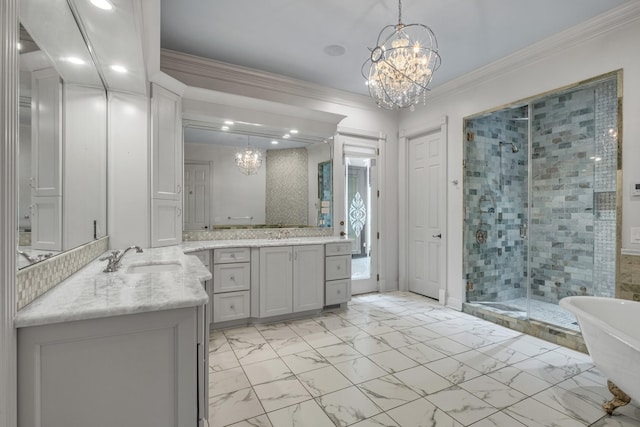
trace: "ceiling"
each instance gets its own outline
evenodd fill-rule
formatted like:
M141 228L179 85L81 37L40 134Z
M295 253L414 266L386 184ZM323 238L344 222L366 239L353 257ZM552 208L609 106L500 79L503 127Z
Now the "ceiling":
M360 67L369 56L369 49L374 47L379 33L384 26L398 22L398 3L394 0L180 0L161 0L161 47L298 79L337 89L363 94L367 93ZM432 87L442 84L622 4L625 0L415 0L404 0L402 4L402 20L405 24L420 23L430 26L437 36L442 65L434 75ZM326 54L327 46L342 46L346 52L340 56Z

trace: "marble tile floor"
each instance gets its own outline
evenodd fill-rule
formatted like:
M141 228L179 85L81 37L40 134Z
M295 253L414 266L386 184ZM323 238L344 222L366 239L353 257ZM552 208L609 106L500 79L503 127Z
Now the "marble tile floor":
M623 427L640 426L640 406L635 402L617 410L614 416L607 416L599 405L610 397L605 381L588 356L441 306L431 300L412 293L394 292L353 297L347 309L324 313L315 317L283 323L238 328L212 332L210 341L209 426L214 427L351 426L436 427L542 427Z
M580 331L575 316L571 313L565 310L557 304L530 299L531 309L530 319L539 320L558 326L577 331ZM519 319L527 319L527 307L528 299L523 297L494 303L490 302L474 302L468 303L474 306L482 307L484 309Z

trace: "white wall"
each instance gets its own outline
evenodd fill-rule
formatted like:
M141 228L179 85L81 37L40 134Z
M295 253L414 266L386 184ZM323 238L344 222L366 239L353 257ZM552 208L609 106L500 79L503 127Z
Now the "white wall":
M211 217L213 225L265 224L266 159L263 158L263 165L257 174L248 176L241 173L235 164L235 155L237 148L217 145L190 143L185 140L184 151L184 161L203 161L212 162L212 189L211 193L212 203ZM229 220L228 217L244 217L253 215L253 220Z
M150 247L150 230L149 135L149 100L146 96L133 95L116 92L109 92L108 97L108 226L111 248L118 249L133 245Z
M640 56L637 51L640 38L640 2L630 2L611 12L513 55L476 72L436 88L428 95L427 106L401 115L400 130L419 129L423 123L438 122L444 114L449 118L447 187L448 203L448 251L447 255L448 297L455 307L465 299L462 277L462 216L463 208L462 185L455 186L450 182L455 179L462 183L463 135L463 119L467 116L504 105L619 69L624 69L623 86L623 210L622 241L623 248L640 250L640 244L630 244L630 227L640 227L640 198L630 198L630 183L640 182L640 169L632 161L640 159L640 101Z

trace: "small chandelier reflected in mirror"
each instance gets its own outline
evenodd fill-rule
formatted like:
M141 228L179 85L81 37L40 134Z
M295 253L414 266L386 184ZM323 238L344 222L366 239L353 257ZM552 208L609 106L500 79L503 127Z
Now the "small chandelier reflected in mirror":
M366 81L371 96L379 106L387 109L412 108L421 101L424 103L427 89L432 79L434 71L438 69L441 61L438 51L437 41L434 33L430 28L422 24L403 24L401 20L402 9L401 0L399 0L399 16L397 25L389 25L383 28L379 34L376 47L371 50L370 56L363 65L361 72Z
M249 143L249 137L247 137L247 146L236 153L235 157L235 161L236 165L244 175L256 175L261 166L263 161L263 154L260 150L256 148L252 148Z

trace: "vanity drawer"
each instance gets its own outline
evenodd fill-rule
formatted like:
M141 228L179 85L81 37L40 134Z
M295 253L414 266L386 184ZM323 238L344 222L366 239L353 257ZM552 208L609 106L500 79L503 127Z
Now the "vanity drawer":
M338 280L334 281L326 282L325 289L325 305L331 305L343 303L348 302L351 298L351 294L350 290L351 284L351 279L346 279L344 280Z
M213 297L213 322L219 322L247 318L250 316L250 291L240 291L221 294L215 294Z
M350 279L351 275L351 255L342 255L340 256L331 256L325 258L325 280Z
M352 243L350 242L337 242L333 243L326 243L326 256L346 255L351 253Z
M250 248L222 248L220 249L214 249L214 264L228 263L249 262L250 260Z
M214 265L213 274L213 292L217 293L246 290L250 290L250 263L230 263L228 264L218 264Z
M210 250L201 250L203 251L194 252L190 254L195 256L198 257L205 267L210 270L210 264L211 266L210 260L211 256L210 254Z

